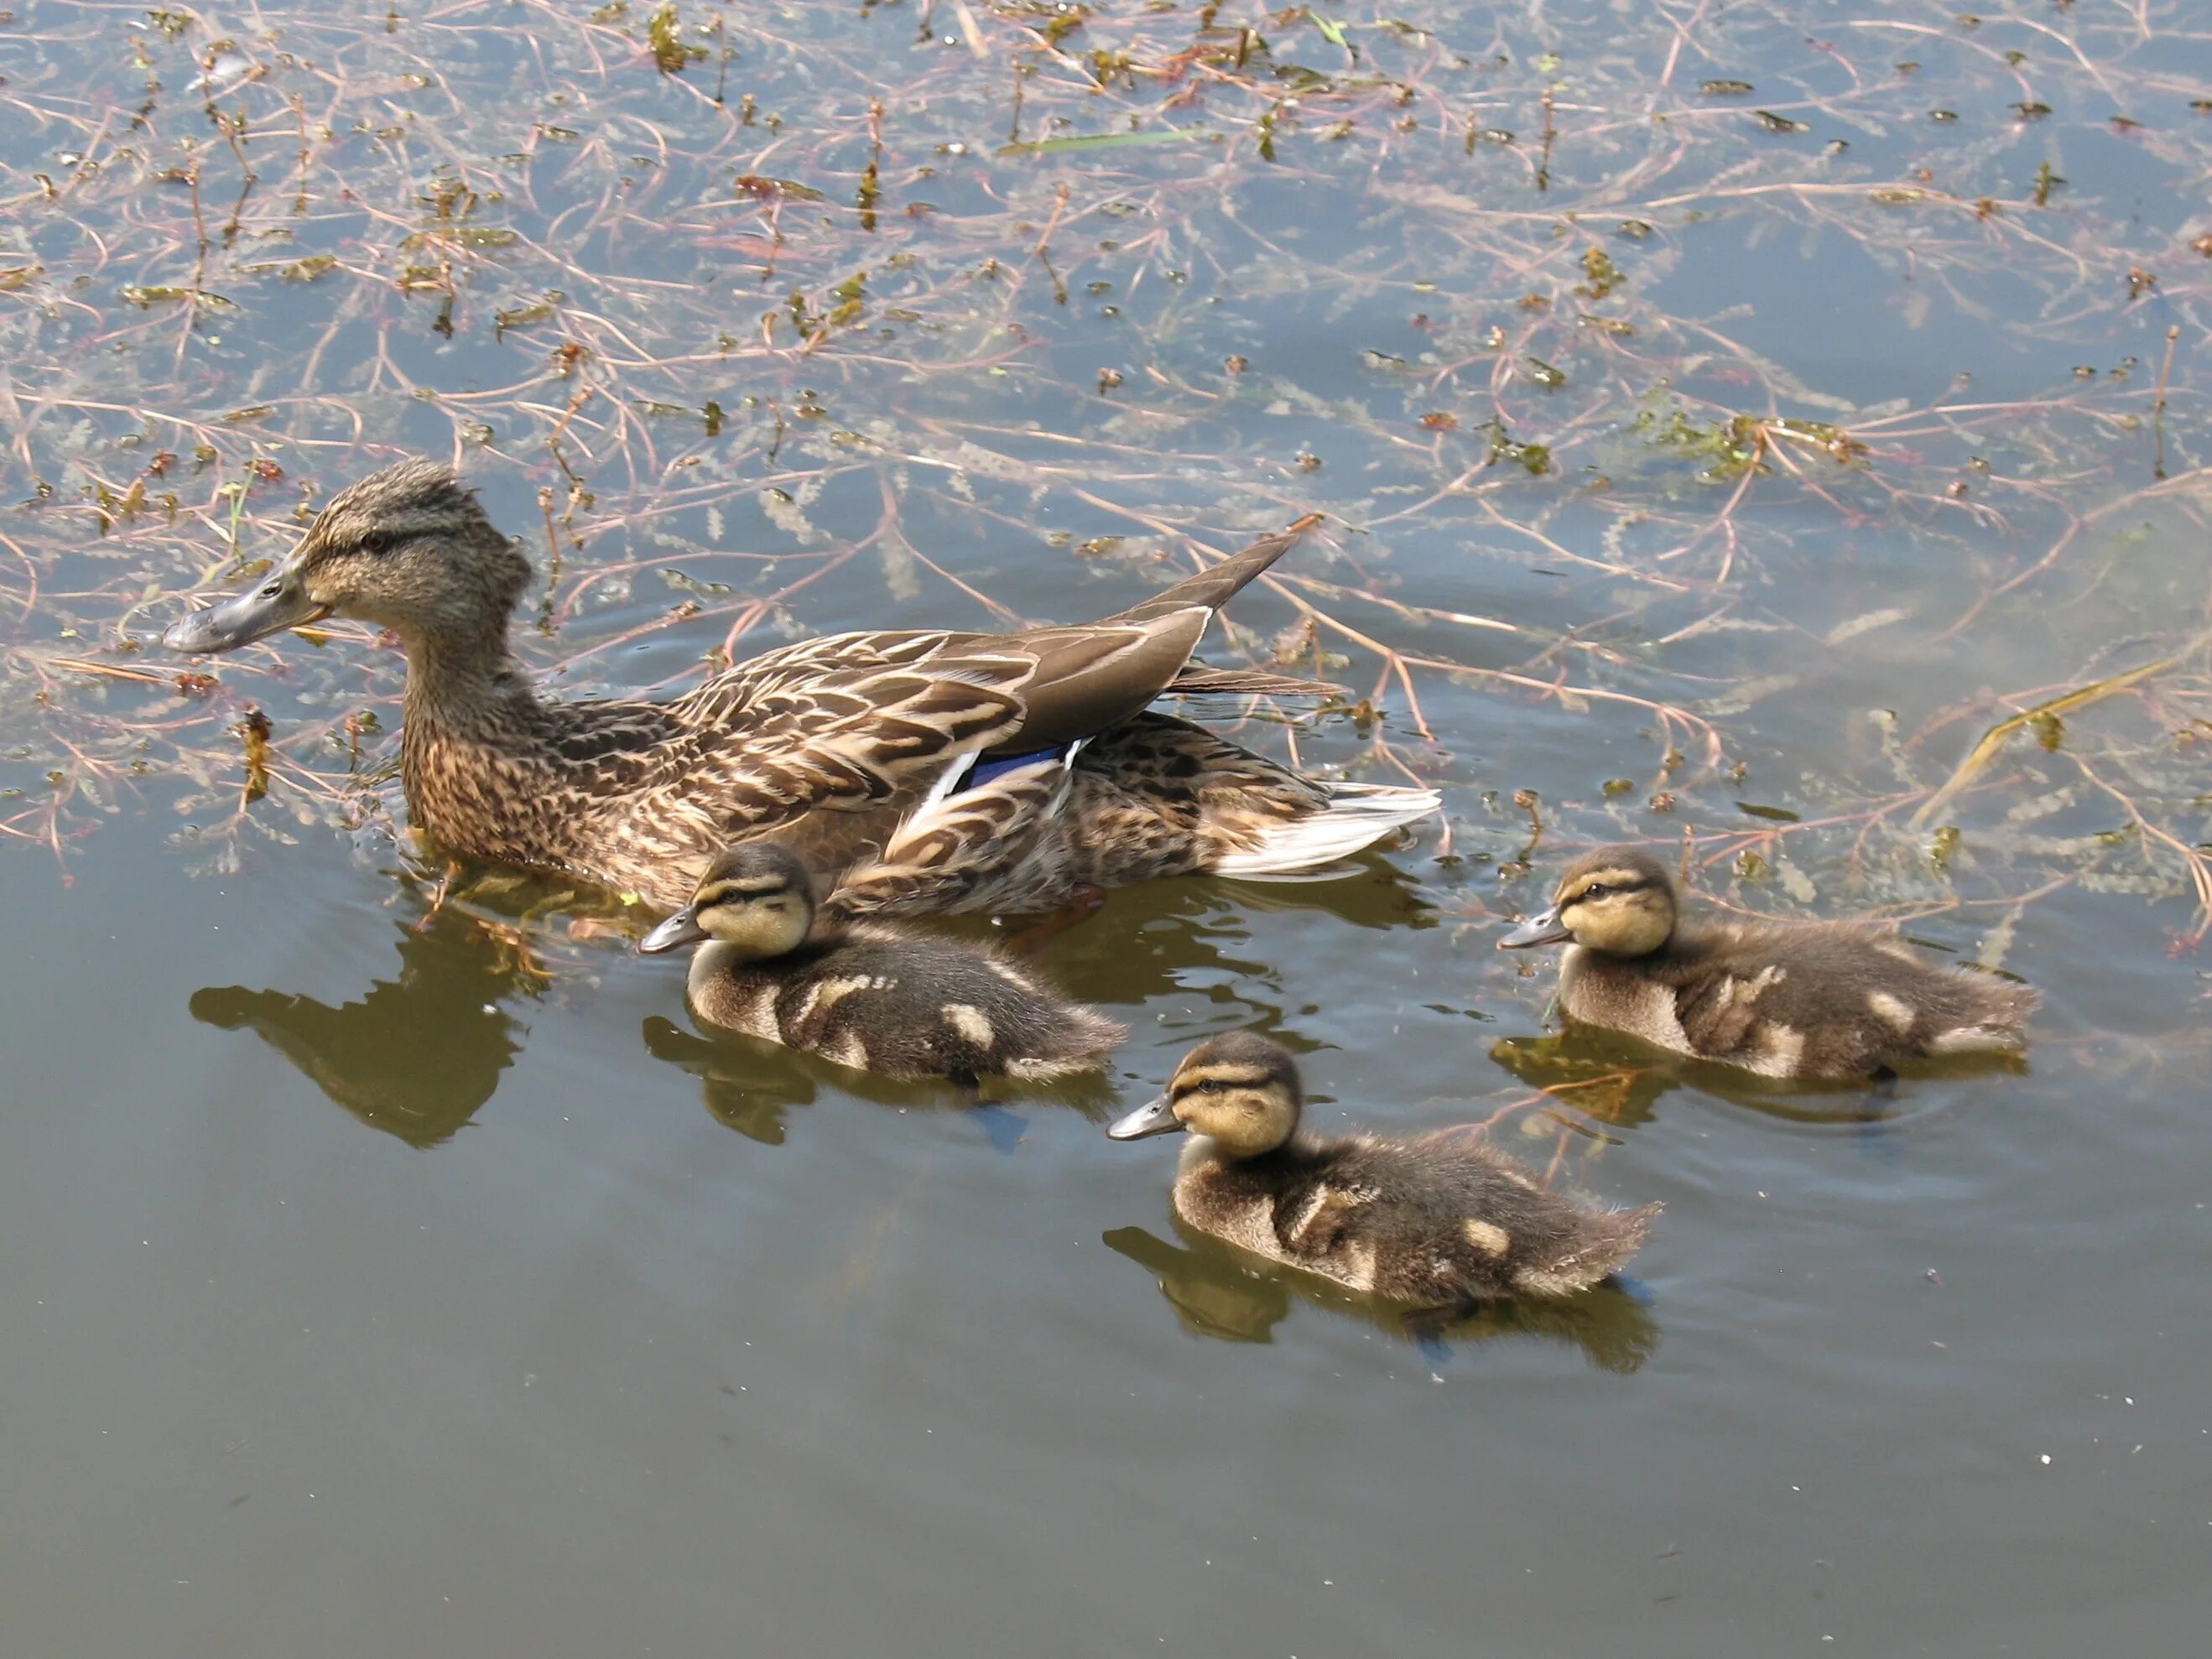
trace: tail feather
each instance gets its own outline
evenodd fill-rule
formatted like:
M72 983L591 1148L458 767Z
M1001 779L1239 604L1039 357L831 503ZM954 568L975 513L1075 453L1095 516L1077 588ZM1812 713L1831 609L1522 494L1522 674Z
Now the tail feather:
M1264 829L1250 848L1217 859L1211 866L1212 873L1249 879L1297 878L1319 866L1357 853L1395 830L1413 823L1438 810L1441 798L1433 790L1361 783L1329 784L1330 803L1322 810Z
M1240 552L1185 579L1138 605L1107 620L1111 623L1141 623L1196 607L1214 611L1267 568L1299 539L1306 530L1321 521L1321 514L1307 514L1280 532L1261 538Z
M1647 1241L1652 1224L1664 1206L1655 1202L1636 1209L1605 1211L1585 1216L1580 1224L1583 1233L1578 1247L1550 1261L1523 1266L1515 1274L1516 1286L1530 1294L1557 1296L1571 1294L1593 1287L1623 1267Z
M1936 1054L2002 1052L2017 1049L2025 1043L2025 1028L2039 1003L2039 993L2033 987L2011 983L1968 968L1953 970L1953 984L1966 994L1956 1014L1927 1038L1928 1051Z
M1127 1039L1127 1028L1085 1004L1062 1005L1055 1012L1060 1027L1048 1040L1037 1045L1038 1051L1008 1061L1007 1074L1023 1081L1046 1082L1103 1068L1111 1053Z
M1187 664L1163 694L1173 696L1326 696L1344 695L1346 688L1334 683L1277 674L1256 669L1210 667L1194 662Z
M1254 678L1252 672L1211 671L1188 663L1218 608L1279 557L1319 516L1312 515L1282 532L1271 536L1115 616L1081 627L1039 629L987 643L1033 665L1021 689L1022 717L1016 741L1023 750L1051 747L1098 734L1130 720L1170 689L1223 690Z

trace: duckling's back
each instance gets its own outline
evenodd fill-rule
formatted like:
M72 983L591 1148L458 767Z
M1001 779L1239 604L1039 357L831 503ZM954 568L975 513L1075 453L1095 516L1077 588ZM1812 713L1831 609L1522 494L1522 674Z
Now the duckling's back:
M1242 1161L1218 1160L1195 1142L1175 1188L1177 1209L1190 1224L1263 1255L1326 1275L1356 1290L1421 1307L1445 1307L1513 1294L1562 1296L1594 1285L1626 1261L1643 1243L1659 1206L1614 1212L1583 1207L1546 1190L1506 1159L1458 1131L1446 1131L1410 1141L1298 1137L1274 1152Z
M1608 957L1581 947L1571 948L1560 981L1563 1006L1576 1019L1628 1031L1673 1049L1742 1066L1764 1076L1806 1079L1849 1079L1931 1055L2015 1048L2039 997L2035 990L1966 969L1936 966L1896 937L1843 922L1790 925L1730 924L1684 932L1660 952L1631 960Z
M709 944L694 957L690 986L693 1007L702 1019L879 1074L906 1079L1003 1075L1037 1082L1097 1067L1126 1036L1124 1028L1090 1007L1066 1001L1018 965L981 947L869 924L767 962L738 963L726 949Z

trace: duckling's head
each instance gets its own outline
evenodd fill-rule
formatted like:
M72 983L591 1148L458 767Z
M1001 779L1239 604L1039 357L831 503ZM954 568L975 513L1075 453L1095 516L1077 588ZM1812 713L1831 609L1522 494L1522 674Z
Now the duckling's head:
M817 908L812 884L805 866L787 847L754 841L726 849L709 865L690 904L653 928L639 945L641 953L660 953L683 945L713 940L732 947L742 960L761 960L788 954L805 941L812 927Z
M1187 1130L1213 1140L1231 1158L1252 1158L1279 1147L1295 1131L1303 1106L1303 1089L1296 1060L1280 1044L1252 1032L1233 1032L1212 1038L1193 1050L1180 1063L1163 1095L1109 1126L1109 1136L1123 1140Z
M174 623L163 636L169 647L194 653L229 651L276 632L336 614L389 628L410 644L425 640L501 647L509 617L531 578L531 567L521 551L491 524L471 490L449 466L414 458L380 471L335 495L288 556L256 587Z
M1577 945L1608 956L1635 958L1660 949L1673 933L1677 919L1674 882L1666 866L1652 854L1635 848L1615 846L1597 848L1576 860L1557 884L1550 908L1519 925L1498 941L1500 949L1516 949L1571 939Z

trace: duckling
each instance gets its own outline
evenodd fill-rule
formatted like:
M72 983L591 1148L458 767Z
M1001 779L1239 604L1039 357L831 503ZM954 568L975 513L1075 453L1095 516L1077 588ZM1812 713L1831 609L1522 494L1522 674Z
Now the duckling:
M1552 906L1502 937L1499 949L1519 949L1571 939L1560 969L1559 1005L1572 1019L1628 1033L1680 1054L1729 1063L1769 1078L1836 1079L1884 1075L1899 1063L1936 1055L2016 1049L2039 998L2037 991L1966 969L1934 967L1902 940L1842 922L1684 924L1675 887L1666 866L1645 851L1613 845L1577 858L1556 885Z
M1366 1135L1328 1139L1299 1132L1304 1095L1297 1064L1281 1045L1254 1033L1232 1032L1208 1040L1182 1060L1164 1094L1110 1126L1109 1136L1124 1140L1188 1130L1195 1137L1182 1152L1172 1194L1176 1212L1190 1225L1257 1255L1415 1309L1464 1308L1483 1299L1516 1294L1558 1297L1588 1289L1617 1269L1644 1243L1659 1205L1627 1212L1586 1209L1548 1192L1504 1158L1455 1129L1399 1141Z
M686 986L692 1009L702 1021L823 1056L842 1065L902 1079L1004 1075L1024 1081L1045 1081L1099 1067L1127 1035L1125 1028L1088 1006L1066 1002L1019 967L988 950L942 938L921 939L880 923L818 921L814 884L799 857L780 844L756 842L727 849L710 864L690 904L651 931L639 948L651 954L697 943Z

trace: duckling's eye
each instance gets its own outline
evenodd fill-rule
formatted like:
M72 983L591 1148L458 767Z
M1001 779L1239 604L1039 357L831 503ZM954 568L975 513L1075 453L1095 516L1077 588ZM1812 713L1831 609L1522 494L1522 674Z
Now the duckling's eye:
M1595 884L1583 890L1577 902L1587 902L1602 899L1610 896L1613 890L1603 884Z

